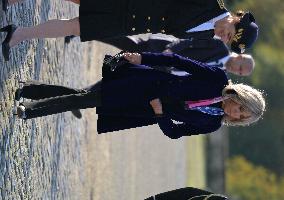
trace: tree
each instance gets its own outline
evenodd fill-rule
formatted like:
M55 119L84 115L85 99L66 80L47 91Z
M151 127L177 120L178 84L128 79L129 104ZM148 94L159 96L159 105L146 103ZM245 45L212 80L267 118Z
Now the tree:
M283 48L284 42L284 5L282 0L244 0L240 1L233 1L229 10L248 10L252 12L256 19L256 21L259 26L259 38L249 52L252 54L256 62L256 67L251 77L234 80L244 82L265 91L267 103L267 110L264 115L264 119L252 126L243 128L230 128L230 156L242 155L251 162L257 165L261 165L280 176L284 174L284 130L284 108L283 104L284 100L284 69L283 65L284 61L284 52Z
M237 156L228 160L227 164L226 179L227 193L236 198L236 199L249 200L277 200L284 199L284 194L282 191L284 184L284 178L277 178L275 174L261 166L256 166L251 163L242 156Z

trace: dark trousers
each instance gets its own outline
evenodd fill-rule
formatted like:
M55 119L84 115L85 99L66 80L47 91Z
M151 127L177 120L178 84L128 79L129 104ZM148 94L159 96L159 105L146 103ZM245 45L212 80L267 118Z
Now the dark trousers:
M76 89L58 85L51 85L33 81L29 81L31 82L26 82L22 90L22 97L28 99L37 100L30 102L24 102L20 104L25 107L26 119L40 117L68 111L78 109L93 108L101 105L101 81L87 88L83 89Z

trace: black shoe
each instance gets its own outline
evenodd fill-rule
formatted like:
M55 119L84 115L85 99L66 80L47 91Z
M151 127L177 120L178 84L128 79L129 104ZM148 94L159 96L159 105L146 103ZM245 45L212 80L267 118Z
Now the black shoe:
M2 0L2 10L5 12L7 12L8 4L8 0Z
M14 32L16 31L17 27L18 26L11 24L13 25L9 25L0 29L0 32L7 32L6 38L5 39L2 44L2 53L5 60L5 61L9 61L10 48L9 43L11 39Z
M25 107L22 105L18 106L17 105L16 111L16 115L19 117L17 118L25 119L26 118Z
M14 98L17 102L18 101L21 99L22 95L23 89L19 88L15 91L15 95Z
M80 110L71 110L72 113L76 118L81 119L82 117L82 112L81 114Z
M70 36L66 36L64 39L64 43L67 44L69 44L72 39L76 37L77 36L71 35Z

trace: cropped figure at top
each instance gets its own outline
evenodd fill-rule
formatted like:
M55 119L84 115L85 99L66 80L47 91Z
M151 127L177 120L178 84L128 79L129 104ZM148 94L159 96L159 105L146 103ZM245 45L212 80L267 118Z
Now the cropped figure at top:
M205 190L202 190L197 188L189 187L185 187L187 188L182 188L166 192L155 195L144 200L229 200L229 198L225 196L220 194L216 194Z
M211 38L215 35L220 38L225 43L231 44L231 49L239 53L252 46L256 39L258 34L258 27L252 14L248 12L236 15L230 14L224 5L223 0L206 0L202 1L196 0L190 0L186 1L178 0L147 0L143 1L129 0L119 0L115 1L111 0L98 1L88 0L71 0L76 3L80 4L79 17L69 20L51 20L45 23L32 27L19 27L11 25L5 27L0 31L8 33L3 43L3 54L6 60L9 60L9 52L10 48L25 40L36 38L51 38L62 37L71 35L80 36L82 42L87 41L96 40L106 42L110 39L131 35L136 35L142 33L161 33L171 35L181 39L193 37L196 38Z
M265 109L265 101L261 92L247 85L230 83L227 78L226 73L221 69L209 66L202 63L175 55L147 53L124 53L124 58L130 62L123 61L115 68L109 67L109 63L103 66L103 77L102 81L86 89L79 90L58 86L27 82L22 89L17 90L16 95L17 99L23 98L34 99L39 101L25 102L21 103L17 110L20 118L27 119L59 113L77 109L82 109L95 107L98 115L97 129L98 133L102 133L157 124L166 136L174 139L184 136L209 133L217 130L224 124L231 126L239 125L244 126L255 122L262 116Z

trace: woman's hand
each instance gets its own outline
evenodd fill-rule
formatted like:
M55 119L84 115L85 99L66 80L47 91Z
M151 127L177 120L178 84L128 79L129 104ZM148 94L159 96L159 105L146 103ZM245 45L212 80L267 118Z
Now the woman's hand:
M169 54L173 53L171 49L166 49L162 52L165 53Z
M124 53L123 55L125 59L129 61L130 63L135 64L141 64L142 57L141 54L137 53Z
M160 99L156 98L158 99L153 99L155 100L150 101L150 105L151 105L153 109L155 114L158 115L162 115L163 113L162 109L162 105L160 101Z

